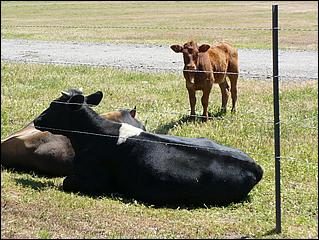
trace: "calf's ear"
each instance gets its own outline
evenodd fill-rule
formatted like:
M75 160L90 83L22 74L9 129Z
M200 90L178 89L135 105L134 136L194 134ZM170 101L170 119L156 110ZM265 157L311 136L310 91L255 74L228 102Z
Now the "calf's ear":
M103 93L101 91L97 91L97 92L90 95L86 96L86 103L90 105L95 105L95 106L99 104L101 101L103 97Z
M135 118L136 114L136 105L131 111L130 109L130 114L132 118Z
M83 104L85 99L83 95L76 95L72 97L71 97L69 101L68 102L67 106L70 110L74 111L80 109L82 107L82 103Z
M206 44L202 44L199 48L199 52L206 52L210 47L210 45Z
M182 52L183 47L180 45L173 45L169 47L173 50L173 51L177 53Z

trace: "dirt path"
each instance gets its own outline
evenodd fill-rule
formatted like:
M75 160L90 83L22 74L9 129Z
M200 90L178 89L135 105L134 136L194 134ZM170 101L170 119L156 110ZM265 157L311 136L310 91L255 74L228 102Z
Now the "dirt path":
M168 46L158 45L132 44L89 43L67 42L44 41L5 39L1 39L1 61L9 61L60 64L80 64L98 66L109 66L140 71L176 71L181 72L183 65L182 55L174 53ZM318 78L318 51L280 51L279 59L280 63L279 69L282 79L291 79L304 80L314 78ZM257 76L263 79L272 75L272 52L269 50L257 50L239 49L239 63L242 76L246 75L252 77Z

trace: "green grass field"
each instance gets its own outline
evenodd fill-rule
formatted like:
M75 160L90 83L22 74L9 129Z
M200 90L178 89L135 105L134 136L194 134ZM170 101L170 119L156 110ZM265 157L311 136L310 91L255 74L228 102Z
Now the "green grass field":
M262 1L176 1L107 1L103 2L85 1L35 1L1 1L1 38L17 38L43 40L77 41L94 42L168 44L181 44L192 38L202 43L214 43L218 41L228 41L240 48L271 48L271 30L265 30L251 31L246 28L270 29L272 25L272 2ZM279 6L279 27L285 29L318 29L318 1L280 1ZM279 32L280 47L291 49L318 50L318 31L283 31ZM243 28L239 30L227 30L227 28ZM94 26L103 26L107 28L94 28ZM68 26L66 27L48 27L46 26ZM194 29L182 29L189 26ZM37 26L35 27L22 27L24 26ZM216 29L204 29L206 28L218 28Z
M168 207L156 208L139 202L113 196L103 196L95 198L67 193L61 190L62 178L48 178L34 174L22 173L1 169L1 238L238 238L242 237L259 238L292 238L297 239L318 238L318 88L317 81L289 82L280 84L281 123L282 223L282 232L279 236L271 233L275 226L275 198L273 130L272 81L268 79L253 80L240 78L239 85L238 110L236 114L226 114L223 119L211 119L206 123L181 121L188 112L189 106L187 92L182 74L171 74L137 73L104 68L55 66L51 65L15 64L1 62L1 139L25 125L45 109L53 99L59 96L61 91L73 87L82 87L86 95L98 90L104 91L104 99L94 110L101 113L124 107L129 108L137 106L138 117L146 126L148 131L188 137L206 137L228 146L236 147L247 153L257 161L264 169L264 176L260 183L251 191L249 200L224 207L211 206L193 209L181 208L173 209ZM215 85L211 94L209 110L212 115L218 112L221 102L219 87ZM200 114L202 110L198 100L197 113Z

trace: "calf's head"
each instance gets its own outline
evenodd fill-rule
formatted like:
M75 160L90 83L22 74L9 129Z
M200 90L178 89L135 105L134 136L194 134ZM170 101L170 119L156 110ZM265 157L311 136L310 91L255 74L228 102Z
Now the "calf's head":
M136 118L136 105L134 108L130 110L128 109L121 109L117 111L110 112L103 114L101 114L102 117L112 121L130 124L131 125L144 130L145 132L146 130L146 129L144 125L138 120Z
M192 40L182 45L173 45L170 47L174 52L179 53L183 53L184 65L184 70L197 70L198 68L198 64L199 60L198 60L201 54L207 52L207 51L210 47L211 46L207 44L203 44L199 47L198 47L196 42Z

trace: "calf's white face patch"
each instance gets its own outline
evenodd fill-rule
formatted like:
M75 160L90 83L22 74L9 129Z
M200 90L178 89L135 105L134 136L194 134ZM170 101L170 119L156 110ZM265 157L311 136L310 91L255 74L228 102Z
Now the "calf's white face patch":
M117 145L119 145L123 143L127 140L127 138L140 135L141 132L143 132L143 130L135 127L131 125L124 123L122 123L122 125L119 130L119 137L117 143Z

